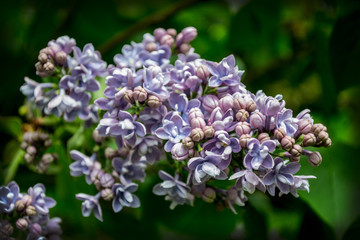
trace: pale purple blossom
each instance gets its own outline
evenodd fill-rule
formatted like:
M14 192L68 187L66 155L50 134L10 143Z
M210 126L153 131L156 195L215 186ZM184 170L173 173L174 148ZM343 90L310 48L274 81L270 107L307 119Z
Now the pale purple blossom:
M289 136L293 136L296 132L298 128L298 123L297 125L298 119L292 117L292 110L288 109L287 109L277 114L276 119L276 127L278 128L282 128L286 131L286 135Z
M144 180L145 176L146 161L144 160L140 160L137 162L132 162L128 159L123 159L119 157L115 157L112 161L112 165L114 169L118 172L122 181L122 182L129 183L133 181L134 180L140 181L142 182Z
M174 92L172 93L171 93L169 98L168 100L170 105L174 110L176 112L181 116L185 123L188 123L188 116L189 112L191 109L196 107L196 108L200 107L201 102L197 99L193 99L189 101L186 95L185 94L181 94Z
M229 56L225 58L219 63L217 63L209 61L205 61L205 65L209 68L208 69L212 76L210 77L208 85L211 87L218 87L222 85L231 86L239 85L241 80L241 77L244 72L245 71L239 71L237 66L235 66L235 59L233 55L229 55Z
M140 202L138 198L138 197L133 194L133 192L137 191L138 185L134 183L130 183L126 185L123 185L118 183L114 185L112 189L114 194L114 198L112 204L113 209L116 213L122 210L123 207L129 207L136 208L140 207Z
M17 201L19 194L19 188L17 184L13 181L6 186L1 186L0 189L0 213L9 213L13 211L16 200Z
M43 184L37 184L33 187L31 187L28 189L28 193L32 198L32 204L39 213L44 215L49 213L49 208L51 208L55 206L56 204L55 200L49 197L46 197L45 192L45 188Z
M189 126L183 126L183 121L182 119L179 115L175 114L169 119L171 120L165 120L163 126L163 127L158 128L155 132L156 136L164 140L168 140L165 145L164 147L165 151L170 152L173 146L189 135L191 131L191 127Z
M92 211L94 214L97 219L101 221L103 221L102 216L102 211L99 203L100 193L99 193L94 196L89 195L82 193L76 194L76 196L78 200L84 201L82 203L82 213L84 217L89 217Z
M90 157L87 156L80 152L76 150L72 150L70 153L71 158L76 161L74 163L70 164L70 172L71 176L78 177L82 175L86 175L86 181L89 185L92 182L90 176L92 168L93 169L95 161L96 155L94 154Z
M187 204L192 205L194 198L194 197L190 192L190 187L188 186L183 182L179 179L179 175L175 175L175 177L170 176L169 174L161 170L159 172L159 176L163 181L162 183L156 184L153 188L153 193L157 195L162 196L166 195L165 200L171 201L172 202L170 206L171 209L174 209L178 204L182 205L186 203Z
M220 180L223 180L227 178L227 174L222 170L217 167L222 160L222 156L220 155L209 155L205 157L195 157L190 159L188 163L188 165L189 169L194 171L193 174L193 183L196 184L200 184L205 182L212 178Z
M249 141L247 146L249 150L246 155L244 159L244 165L248 170L253 169L257 170L261 167L268 168L272 168L274 165L274 161L271 155L269 154L272 153L275 149L276 145L275 141L271 140L267 140L262 143L261 143L256 139L254 138Z
M159 99L164 100L168 98L169 98L170 94L166 87L167 84L170 80L169 76L167 73L163 73L160 67L153 66L155 67L144 68L144 82L143 86L146 91L150 94L152 94L158 97Z
M266 189L266 188L262 180L253 172L250 170L247 169L236 172L228 179L231 180L237 179L236 182L236 187L243 190L248 192L251 194L255 192L256 188L265 193Z
M270 194L270 195L274 196L275 194L275 187L278 187L283 194L287 194L289 193L291 188L294 184L294 178L293 174L297 173L298 172L300 168L300 164L295 162L293 162L286 164L289 161L284 161L280 158L278 157L274 160L275 164L273 168L273 169L268 172L267 173L264 177L263 180L264 184L268 186L268 190Z

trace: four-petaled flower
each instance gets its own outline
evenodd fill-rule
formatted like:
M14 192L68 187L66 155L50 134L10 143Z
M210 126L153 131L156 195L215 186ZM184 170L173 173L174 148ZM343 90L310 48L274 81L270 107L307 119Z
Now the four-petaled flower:
M82 213L84 217L86 217L90 216L91 212L93 211L95 216L98 220L103 221L102 218L102 211L99 202L100 193L94 196L89 195L82 193L76 194L76 196L78 200L84 201L82 203Z
M247 146L249 150L247 154L244 159L244 166L248 169L253 169L257 170L261 167L268 168L272 168L274 165L274 161L272 157L269 153L272 153L275 149L276 145L275 141L271 140L267 140L260 144L259 140L258 140L254 138L249 141Z
M118 184L114 184L113 188L112 188L114 196L113 200L112 205L114 212L118 212L122 210L123 207L128 207L137 208L140 206L140 202L138 198L138 197L133 194L137 189L138 185L134 183L129 183L131 184L124 185L117 183Z
M192 170L194 171L193 176L194 184L200 184L205 182L212 178L220 180L223 180L227 178L227 174L222 170L220 170L217 166L222 160L222 156L220 155L209 155L205 157L195 157L190 159L188 163L188 167Z

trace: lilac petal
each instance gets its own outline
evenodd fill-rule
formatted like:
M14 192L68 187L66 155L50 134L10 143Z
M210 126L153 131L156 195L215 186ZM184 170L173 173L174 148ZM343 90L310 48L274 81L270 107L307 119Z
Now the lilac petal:
M282 181L276 181L276 184L278 188L279 188L282 193L286 194L290 192L290 186L281 182Z
M255 170L259 169L259 168L262 164L263 163L263 159L259 156L254 156L256 157L253 157L251 161L251 165Z
M48 108L51 109L55 108L55 107L59 106L62 100L62 99L61 95L57 95L56 97L51 100L48 104Z
M135 121L133 122L136 127L136 134L141 137L144 137L146 133L146 129L145 127L142 123Z
M56 205L56 201L53 199L49 197L45 197L45 205L47 208L51 208L55 206Z
M249 152L245 157L243 161L244 166L248 169L252 169L251 160L252 160L252 156L250 156Z
M121 211L123 207L120 203L117 198L114 198L113 203L112 201L112 206L115 213L119 212Z
M119 150L120 149L124 146L122 145L124 145L122 136L121 135L116 137L115 138L115 142Z
M167 152L170 152L172 148L175 144L176 143L172 143L169 139L169 142L168 140L164 146L164 150Z
M134 183L132 183L128 184L125 188L125 190L130 192L134 192L138 189L138 185Z
M169 180L174 181L174 178L172 176L165 172L161 170L158 172L159 177L163 180L166 181L164 180Z
M94 103L101 109L104 110L110 110L111 108L111 106L109 106L109 100L105 98L98 98L100 99L96 99Z
M273 157L272 159L271 155L268 154L264 159L263 158L262 164L265 168L269 168L269 169L273 168L274 164Z
M155 131L155 134L158 138L166 140L170 138L169 137L168 131L167 133L163 127L159 128Z
M246 171L247 170L242 170L240 171L235 173L229 177L229 180L233 180L241 177L245 175Z
M76 199L83 201L88 199L90 196L86 194L82 193L77 194L75 195Z
M166 195L168 190L164 189L161 185L161 183L157 184L153 187L153 192L154 194L159 196Z
M94 214L96 218L102 222L103 221L102 216L102 211L100 205L98 205L94 208L93 212L94 210Z
M299 163L293 162L291 163L290 163L287 165L283 167L281 171L285 173L287 173L294 174L298 172L301 166Z
M186 137L189 136L190 132L191 133L192 128L189 126L187 126L183 128L182 131L182 136Z
M76 161L82 161L85 157L86 159L86 156L80 152L76 150L72 150L70 153L71 158Z
M248 171L245 175L245 177L246 181L252 184L253 185L257 185L259 183L259 179L257 175L255 173Z
M261 147L266 146L268 148L269 152L273 152L275 150L276 146L276 145L275 141L271 140L268 140L264 141L261 145Z
M217 75L218 73L218 69L217 71L218 64L214 62L210 61L205 61L205 65L206 65L209 71L212 75Z
M292 175L291 174L287 174L283 173L285 174L278 174L277 177L278 181L279 181L285 184L289 185L293 185L294 183L294 179Z
M235 138L231 138L230 141L231 139L231 144L232 150L234 153L238 153L241 149L239 142L239 140Z
M275 171L271 171L269 172L265 175L263 179L263 183L266 185L270 185L274 183L275 179Z
M267 187L268 191L271 196L275 196L275 185L273 184L271 185L270 185Z
M188 167L192 170L195 170L198 165L203 161L203 158L199 157L193 157L195 158L191 158L188 163Z
M135 208L141 207L140 206L140 202L137 196L133 195L132 194L133 200L130 205L130 207Z
M183 120L182 119L179 115L175 114L171 119L175 125L179 130L182 129L183 124Z
M219 175L214 178L218 180L223 180L227 179L228 176L227 175L224 171L221 170Z

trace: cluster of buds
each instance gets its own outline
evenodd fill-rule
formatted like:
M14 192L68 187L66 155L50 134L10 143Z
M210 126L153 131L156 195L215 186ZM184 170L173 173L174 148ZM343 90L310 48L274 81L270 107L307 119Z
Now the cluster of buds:
M171 48L175 42L175 46L178 52L183 53L188 53L192 47L189 43L196 38L197 34L197 30L193 27L188 27L184 29L183 29L178 35L176 30L172 28L170 28L166 30L162 28L157 28L154 32L154 36L156 41L160 42L163 45L167 45ZM149 51L156 49L156 45L152 43L148 43L145 48Z
M46 150L52 145L52 141L50 138L49 134L36 131L32 132L25 132L23 135L23 141L20 146L25 152L24 158L27 164L35 166L36 170L40 173L44 173L48 170L49 166L53 162L58 159L58 155L55 153L47 153Z
M37 184L33 187L29 188L27 193L20 193L18 185L14 182L10 182L7 186L0 186L0 192L2 201L0 203L0 216L7 216L10 221L4 220L0 222L0 235L1 239L12 239L14 231L14 226L10 223L14 221L16 229L27 234L27 239L36 239L43 237L54 239L58 239L62 232L60 226L61 218L49 218L49 208L55 207L56 202L51 198L45 196L45 187L41 184Z

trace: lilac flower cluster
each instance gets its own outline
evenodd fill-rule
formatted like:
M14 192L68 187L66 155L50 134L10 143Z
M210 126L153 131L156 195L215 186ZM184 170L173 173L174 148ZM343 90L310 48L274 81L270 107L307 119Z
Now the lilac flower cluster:
M10 222L15 222L16 229L21 232L26 232L28 240L34 239L38 239L42 237L49 239L59 239L62 232L60 225L61 219L56 217L54 218L50 218L49 213L49 209L55 206L56 202L51 198L45 195L45 188L43 184L37 184L33 187L29 188L27 193L21 193L18 185L14 181L5 186L0 186L0 219L0 227L1 239L12 239L14 236L14 227Z
M48 115L53 114L58 117L63 117L67 121L73 121L77 116L81 119L86 121L90 124L99 120L97 114L98 108L94 105L90 104L91 97L91 93L100 90L100 85L95 77L104 77L107 75L106 62L102 60L99 52L95 50L92 44L88 44L84 46L83 50L77 47L75 40L66 36L62 36L55 40L50 41L47 47L41 50L38 56L38 61L35 66L37 71L36 73L42 78L43 83L39 83L25 76L25 82L20 89L30 102L40 109L43 114Z
M173 29L156 29L153 34L145 34L142 42L124 46L121 54L117 54L114 58L115 65L109 65L104 97L96 100L95 104L105 112L96 129L99 135L113 139L118 149L107 149L105 153L107 160L112 162L112 168L102 168L95 155L88 157L74 149L70 154L75 161L70 167L72 176L85 175L88 183L94 183L99 192L94 196L78 193L77 198L83 201L82 209L84 216L89 216L92 210L98 219L102 220L99 199L112 200L113 209L116 213L124 207L140 207L140 202L134 194L138 186L134 181L144 181L146 167L161 159L166 153L175 173L174 177L160 169L159 176L164 181L154 186L153 191L156 195L165 196L165 200L171 201L171 208L184 204L192 205L195 197L200 197L208 202L214 202L229 207L235 212L234 204L242 207L247 199L246 193L252 194L256 189L274 195L278 191L280 195L290 193L297 197L297 190L309 190L308 179L316 177L295 175L300 170L300 156L306 156L311 165L318 166L321 162L321 156L319 152L307 150L306 147L329 147L331 143L326 127L321 124L314 124L309 110L305 110L294 117L291 109L287 109L281 95L267 96L262 90L253 95L240 81L244 71L238 69L234 56L230 55L218 63L201 59L189 43L197 36L197 30L191 26L182 30L179 34ZM217 187L218 181L228 181L229 188ZM177 58L173 64L169 58L177 54Z

